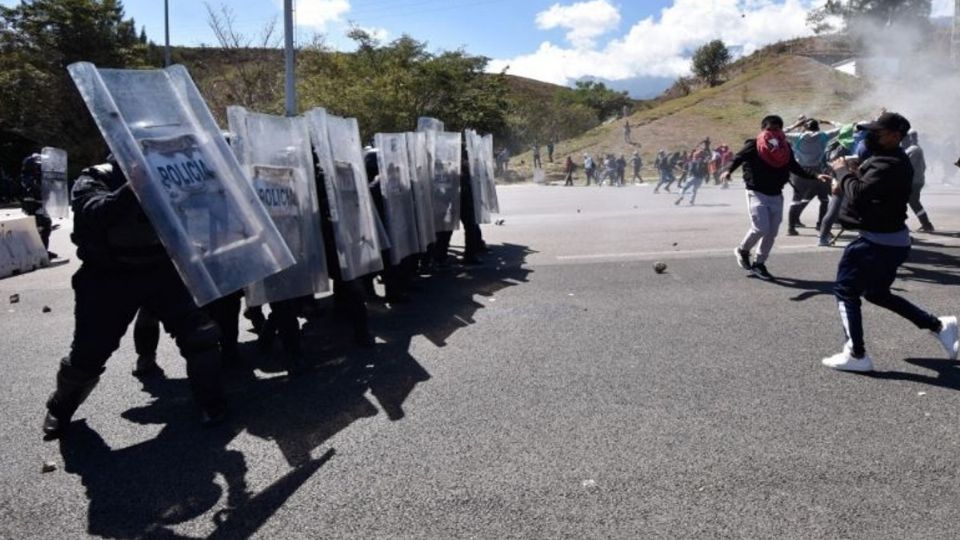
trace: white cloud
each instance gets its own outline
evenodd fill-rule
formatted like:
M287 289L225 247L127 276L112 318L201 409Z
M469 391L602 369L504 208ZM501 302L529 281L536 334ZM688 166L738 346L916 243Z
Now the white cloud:
M728 47L742 50L743 54L749 54L763 46L777 41L813 34L806 24L806 15L813 5L822 5L823 0L713 0L707 4L702 0L674 0L672 6L662 9L658 17L649 17L634 23L627 33L608 42L605 46L569 47L543 42L535 52L510 59L498 59L490 63L490 71L499 71L509 66L508 73L560 84L568 84L581 78L591 76L614 80L620 80L646 76L673 77L688 75L690 71L690 58L694 49L713 39L721 39Z
M955 7L954 0L932 0L932 8L931 17L949 17L954 16Z
M296 0L294 4L294 14L296 24L300 26L309 27L319 31L323 31L327 29L327 24L343 22L343 15L350 11L351 5L349 0Z
M555 4L545 11L538 13L535 20L538 28L545 30L557 28L563 28L568 30L566 37L577 49L592 48L595 44L595 39L617 28L621 20L620 11L606 0L592 0L568 5Z

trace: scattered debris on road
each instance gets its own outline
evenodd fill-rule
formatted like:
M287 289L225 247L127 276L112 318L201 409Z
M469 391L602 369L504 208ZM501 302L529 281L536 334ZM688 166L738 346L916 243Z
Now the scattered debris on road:
M12 305L13 304L19 303L20 299L20 298L19 294L14 294L9 297L9 301Z
M42 466L41 473L48 473L53 472L57 470L57 464L52 461L45 461Z
M43 306L42 311L42 313L48 313L52 312L52 309L48 306Z
M654 271L658 274L662 274L667 270L667 266L665 263L658 261L653 265Z

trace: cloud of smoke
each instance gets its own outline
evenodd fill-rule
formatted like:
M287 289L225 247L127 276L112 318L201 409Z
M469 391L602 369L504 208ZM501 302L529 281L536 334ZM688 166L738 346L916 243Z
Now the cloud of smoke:
M950 28L936 28L924 22L883 25L862 20L849 30L863 45L860 73L871 83L871 89L863 98L864 103L900 113L907 117L918 132L928 163L927 182L938 183L948 178L952 180L958 178L958 169L952 165L960 155L960 102L955 98L960 87L960 69L950 58Z

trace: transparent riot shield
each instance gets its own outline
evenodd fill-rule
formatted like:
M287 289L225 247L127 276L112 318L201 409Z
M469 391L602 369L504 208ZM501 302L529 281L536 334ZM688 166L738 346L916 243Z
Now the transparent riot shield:
M432 173L427 151L427 138L425 132L405 133L410 165L412 186L415 206L418 237L419 241L419 251L426 252L429 245L434 243L436 238L436 229L434 221L434 213L432 201Z
M44 147L41 152L41 188L44 208L49 216L54 219L65 219L69 217L70 206L67 170L67 154L65 150L51 147Z
M500 210L496 187L495 168L494 142L492 133L483 136L483 143L481 147L482 153L482 160L486 170L485 180L486 182L486 188L484 191L484 200L488 211L492 214L499 214Z
M379 170L379 187L383 197L387 231L392 245L390 252L390 260L392 264L397 264L406 257L419 252L419 240L417 234L416 219L405 136L401 134L376 134L374 139L377 150Z
M472 129L465 130L465 137L470 170L471 185L475 212L475 217L478 224L488 224L492 222L490 213L499 213L495 182L493 174L492 153L492 136L482 137ZM488 142L491 147L487 149Z
M423 132L430 131L443 132L445 129L444 122L434 118L428 117L418 117L417 132Z
M189 290L198 304L203 305L276 273L296 263L294 258L244 174L184 66L175 66L162 70L99 70L93 64L81 62L70 65L68 69L102 134Z
M382 270L381 245L378 236L376 211L368 188L368 181L363 161L358 124L356 118L343 118L327 114L323 108L317 108L306 113L311 139L324 173L325 185L341 273L344 280L349 281Z
M284 117L252 112L242 107L233 106L227 110L233 149L251 181L254 189L296 259L296 265L247 287L246 294L249 304L254 306L305 296L309 296L329 290L329 279L326 266L313 159L307 122L303 117Z
M428 147L433 149L432 161L433 165L433 206L435 227L437 231L452 231L459 228L460 212L461 137L459 133L441 132L427 132Z

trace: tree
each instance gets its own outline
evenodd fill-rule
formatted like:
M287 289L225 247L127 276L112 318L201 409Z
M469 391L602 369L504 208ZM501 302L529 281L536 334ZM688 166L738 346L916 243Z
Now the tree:
M823 7L811 11L808 15L808 24L817 34L837 30L833 19L840 19L844 25L844 29L850 29L864 23L887 27L897 25L913 26L922 28L928 26L931 12L931 0L828 0Z
M622 111L624 106L630 106L634 104L633 100L629 98L627 92L618 92L607 87L604 83L595 81L577 81L573 89L561 91L560 99L562 103L572 105L582 105L594 111L599 122L618 115Z
M103 157L105 148L95 126L66 69L69 64L78 61L90 61L101 67L125 68L143 65L146 46L141 43L133 21L125 18L120 0L25 0L14 7L0 7L0 133L4 137L21 137L40 146L47 145L65 147L75 158L70 163L87 163Z
M468 55L462 50L432 54L426 50L426 44L405 35L384 45L363 29L353 29L348 35L357 45L356 52L348 53L329 50L321 40L317 39L301 53L299 69L299 95L303 108L323 107L335 114L358 118L363 139L367 140L376 132L399 132L413 130L418 116L432 116L442 119L449 130L459 130L467 127L496 134L502 133L506 126L507 90L503 76L485 73L488 58Z
M596 111L582 104L569 102L569 90L564 89L557 92L552 100L542 99L524 99L519 96L511 100L507 121L507 131L501 139L513 149L528 149L532 143L544 144L549 141L566 139L578 136L599 124Z
M276 19L271 20L264 25L257 36L247 35L237 29L235 14L227 5L221 5L217 11L209 4L205 4L208 15L208 24L216 37L221 49L219 53L224 61L208 77L204 77L200 88L211 110L220 120L224 120L227 106L236 105L268 113L282 113L283 109L281 101L283 85L282 72L278 67L283 64L283 54L279 48L280 38L276 31Z
M692 68L694 73L712 87L718 85L722 74L731 60L731 56L725 44L720 40L714 40L696 49L692 59Z

